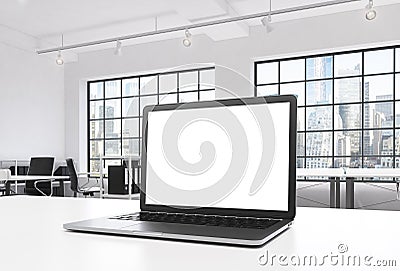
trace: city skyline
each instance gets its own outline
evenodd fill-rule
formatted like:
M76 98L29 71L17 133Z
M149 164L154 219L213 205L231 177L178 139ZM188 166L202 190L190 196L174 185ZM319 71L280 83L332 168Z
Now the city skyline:
M306 134L300 133L298 137L298 153L304 154L304 150L307 157L304 165L301 160L298 160L298 166L310 168L345 167L393 167L393 157L378 157L382 155L393 155L393 151L399 152L400 135L393 135L393 130L382 130L393 127L393 120L397 123L400 118L400 114L394 114L393 94L387 94L394 90L377 90L379 86L373 86L374 96L371 97L370 90L371 85L369 77L365 77L363 86L363 78L359 76L361 72L361 68L359 64L350 69L339 69L335 71L337 76L345 75L354 77L335 80L335 97L332 97L332 85L327 81L317 84L307 84L306 93L312 95L313 101L317 106L306 108ZM330 78L332 73L332 58L320 58L308 59L306 64L307 78ZM365 104L362 109L362 100ZM338 105L333 106L332 101ZM336 160L331 160L334 155ZM364 156L364 161L359 160ZM334 133L329 131L335 129ZM362 132L362 128L367 129Z

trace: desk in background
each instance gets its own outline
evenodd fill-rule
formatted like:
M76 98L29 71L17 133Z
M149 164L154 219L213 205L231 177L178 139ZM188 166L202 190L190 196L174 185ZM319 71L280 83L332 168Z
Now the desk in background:
M344 170L341 168L321 168L315 169L301 168L297 168L296 171L297 179L303 177L307 178L308 177L327 178L330 183L330 208L340 208L340 182L344 177Z
M21 175L13 175L8 178L6 185L6 195L10 195L11 185L11 183L14 183L15 187L15 191L17 191L18 183L20 182L42 180L46 181L53 182L55 181L59 183L61 191L60 191L63 196L64 194L64 181L69 179L69 176L41 176Z
M301 177L306 177L328 178L328 180L321 180L330 182L330 208L340 208L340 182L346 182L346 208L354 209L354 183L357 182L356 178L392 178L396 181L388 181L391 183L395 182L397 191L397 197L399 200L399 187L400 169L396 168L324 168L316 169L298 168L296 173L298 179ZM383 181L372 180L374 181L362 180L359 182L373 182L378 183Z
M400 168L344 168L346 179L346 207L350 208L354 208L354 183L358 181L355 179L362 178L387 178L394 179L394 181L388 181L391 183L395 183L396 185L397 199L399 199L399 188ZM379 183L379 180L373 180L368 182L373 182ZM360 182L367 182L369 180L364 180Z

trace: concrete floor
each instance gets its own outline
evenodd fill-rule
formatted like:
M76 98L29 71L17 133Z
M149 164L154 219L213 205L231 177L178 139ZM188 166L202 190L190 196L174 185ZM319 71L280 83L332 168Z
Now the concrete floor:
M396 184L362 183L355 183L354 207L358 209L390 210L400 210L400 200L397 200L396 195ZM329 208L329 202L330 196L329 192L330 184L328 183L312 182L297 182L297 206ZM345 208L345 194L346 188L344 183L341 183L341 208Z

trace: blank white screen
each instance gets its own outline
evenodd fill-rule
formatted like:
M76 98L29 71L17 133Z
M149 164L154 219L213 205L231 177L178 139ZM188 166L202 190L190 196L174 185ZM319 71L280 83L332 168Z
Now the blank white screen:
M289 169L289 135L290 105L287 101L279 103L250 105L250 110L257 112L257 107L267 107L272 118L273 127L259 127L269 133L275 133L275 149L272 166L264 185L255 194L249 195L249 189L255 178L258 167L263 165L259 165L262 152L261 144L269 144L268 139L262 137L258 131L257 121L253 120L257 115L249 114L249 109L244 106L237 106L210 108L190 109L172 111L161 111L149 112L148 123L146 190L146 204L154 204L174 206L189 206L246 209L288 211ZM229 142L229 135L224 134L223 130L201 121L196 122L191 128L182 130L180 140L172 144L178 144L179 153L187 162L194 163L200 160L199 149L199 142L202 138L213 142L216 149L217 156L212 167L203 174L192 176L184 175L166 161L163 151L162 135L168 119L172 114L187 114L188 110L196 116L196 110L201 116L201 110L206 110L215 114L222 114L222 110L229 110L240 122L245 132L248 146L248 158L246 169L239 184L233 190L220 200L206 205L199 206L195 198L183 200L174 196L173 194L165 196L162 201L151 196L157 188L155 178L163 179L167 184L187 191L206 188L216 183L228 168L232 157L230 150L232 142ZM150 165L155 170L148 170Z

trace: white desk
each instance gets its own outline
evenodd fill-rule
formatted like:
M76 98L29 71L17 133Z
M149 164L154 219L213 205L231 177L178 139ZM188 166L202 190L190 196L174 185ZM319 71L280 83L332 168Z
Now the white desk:
M396 182L397 199L399 199L399 187L400 169L396 168L345 168L344 170L346 178L346 207L350 208L354 208L354 185L355 179L360 178L373 178L371 179L380 178L395 178ZM372 182L380 183L379 180L372 180Z
M7 180L12 181L19 181L38 180L56 180L65 179L69 179L69 176L54 176L36 175L16 175L18 176L13 175Z
M344 177L344 172L343 168L298 168L297 167L296 172L297 177Z
M340 208L340 182L346 182L346 208L354 208L354 178L396 178L397 197L400 198L399 191L399 187L400 169L396 168L320 168L316 169L298 168L296 171L297 177L299 180L299 177L316 177L329 178L330 184L330 207ZM379 181L373 180L373 182L379 183ZM362 182L366 182L364 179Z
M241 270L315 270L308 267L299 267L261 266L258 262L261 255L268 251L269 255L319 255L334 253L338 256L338 244L345 243L350 250L343 255L367 255L382 259L395 259L400 266L400 239L398 230L400 226L400 212L319 208L298 208L294 226L261 248L244 248L135 238L68 232L62 229L62 223L85 219L133 212L139 209L137 201L89 199L77 198L55 198L15 196L0 198L0 208L2 212L0 227L0 240L1 270L38 270L42 271L87 270L105 271L116 270L137 270L141 271L152 270ZM348 267L324 265L316 270L354 270L354 266ZM357 268L356 270L399 270L392 268L369 268Z
M330 208L340 208L340 182L346 182L346 208L354 209L354 179L359 178L395 178L396 182L397 198L400 199L399 188L400 168L309 168L298 168L296 171L297 178L302 177L328 177L330 182Z
M56 181L60 182L60 186L64 185L63 184L63 180L69 179L69 176L47 176L19 175L11 175L7 180L7 189L9 192L9 186L8 182L14 182L15 186L15 188L17 191L18 181L34 181L39 180L52 181L50 182Z
M341 168L311 168L313 169L305 168L297 168L296 171L297 179L304 177L328 178L330 183L330 208L340 208L340 182L345 176L345 171Z
M345 174L347 177L362 178L382 178L387 177L392 178L396 178L400 177L400 169L398 168L344 168Z

